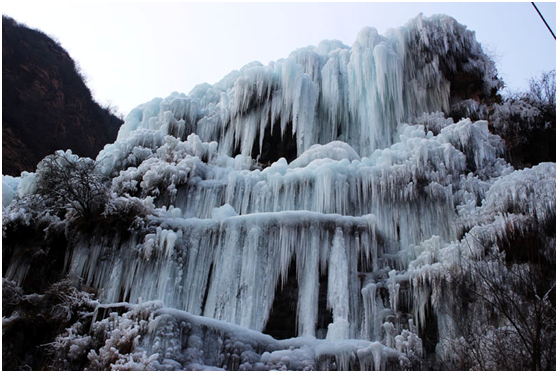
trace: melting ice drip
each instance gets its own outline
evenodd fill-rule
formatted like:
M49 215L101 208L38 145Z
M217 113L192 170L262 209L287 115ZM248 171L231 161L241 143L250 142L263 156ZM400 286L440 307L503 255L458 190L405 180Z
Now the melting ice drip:
M113 179L113 189L119 196L135 195L154 211L144 231L126 235L85 235L72 249L69 268L87 283L100 289L103 302L162 300L166 306L263 332L273 311L274 295L286 281L293 262L298 290L296 308L297 336L319 337L320 289L327 289L326 309L332 312L325 339L332 341L359 339L376 342L354 348L363 368L385 368L386 360L413 348L421 354L415 327L424 325L430 296L436 296L436 283L429 280L436 262L456 260L463 235L473 227L487 235L497 236L500 228L491 221L505 206L497 202L503 192L519 188L520 178L501 158L503 141L489 132L487 122L464 119L456 123L443 116L461 96L451 84L456 72L475 77L486 94L498 86L493 63L484 55L473 33L447 16L418 17L400 28L379 35L373 27L362 30L351 48L335 40L295 51L287 58L264 66L255 62L235 71L215 85L199 85L188 95L175 93L164 99L157 98L136 108L128 115L115 143L106 146L96 159ZM550 164L529 171L549 196L555 193L550 185L556 172ZM538 206L535 198L526 202L525 209L554 210L554 206ZM452 332L446 320L440 319L439 334Z

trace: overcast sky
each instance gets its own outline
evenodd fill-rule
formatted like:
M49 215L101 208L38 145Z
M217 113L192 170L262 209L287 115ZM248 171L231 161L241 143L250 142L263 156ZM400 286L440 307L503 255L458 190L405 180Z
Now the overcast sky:
M495 56L500 75L511 90L526 89L528 79L556 67L556 43L530 2L500 3L473 2L457 3L438 2L434 3L380 3L376 2L356 3L150 3L130 2L58 3L50 1L32 2L19 1L2 1L2 13L56 38L79 64L97 101L104 105L111 101L124 116L134 107L155 97L166 97L173 91L188 93L195 85L205 82L213 84L230 72L252 61L259 61L265 65L274 60L288 57L289 53L298 48L316 44L325 39L337 39L351 46L362 27L373 26L382 34L389 28L401 26L421 12L426 16L439 13L447 14L476 32L477 40ZM556 2L535 2L552 29L556 30Z

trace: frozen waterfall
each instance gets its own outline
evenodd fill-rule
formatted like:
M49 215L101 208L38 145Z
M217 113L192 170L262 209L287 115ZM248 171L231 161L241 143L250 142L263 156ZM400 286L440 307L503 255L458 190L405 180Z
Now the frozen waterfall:
M108 333L105 348L88 354L94 368L112 368L189 369L216 367L231 369L417 369L426 353L446 353L442 340L457 337L454 322L441 311L452 302L443 291L450 269L464 258L482 258L484 249L506 239L514 227L550 221L555 215L555 164L543 164L518 172L503 160L504 141L490 132L488 122L448 118L451 106L469 97L462 81L475 82L476 98L492 95L500 85L493 63L475 40L474 33L447 16L418 17L381 35L373 28L362 29L351 48L336 40L293 51L289 57L269 64L250 63L214 85L201 84L187 94L177 93L142 104L129 113L115 143L107 145L96 158L104 176L111 179L111 196L114 208L134 200L150 213L132 230L109 232L99 229L74 232L66 257L65 268L99 293L100 303L90 333ZM26 174L18 183L3 177L3 207L17 196L33 193L34 174ZM27 275L26 261L14 259L4 276L21 284ZM281 339L270 325L286 315L292 315L294 324L284 326L291 339ZM134 340L132 350L118 351L119 337ZM421 337L428 327L437 331L435 344ZM283 292L289 301L282 312L277 297Z

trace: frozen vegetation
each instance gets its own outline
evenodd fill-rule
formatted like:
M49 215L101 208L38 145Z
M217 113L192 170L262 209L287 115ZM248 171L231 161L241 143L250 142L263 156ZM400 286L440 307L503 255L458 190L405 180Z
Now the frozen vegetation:
M9 301L14 311L3 316L3 330L12 330L24 316L17 308L43 295L23 295L39 259L57 253L61 273L75 280L63 304L69 316L49 347L51 369L255 370L555 369L555 162L517 170L504 159L507 147L500 135L520 125L533 126L537 108L521 100L499 104L490 101L502 84L493 65L471 32L448 16L417 17L403 26L380 35L374 28L363 28L351 48L334 40L296 50L287 58L268 64L250 63L214 85L201 84L188 94L175 93L138 106L128 115L115 143L105 146L94 161L61 150L41 161L35 172L2 179L3 233L5 252L3 304ZM449 114L456 110L467 114L455 121ZM30 250L30 242L46 241Z

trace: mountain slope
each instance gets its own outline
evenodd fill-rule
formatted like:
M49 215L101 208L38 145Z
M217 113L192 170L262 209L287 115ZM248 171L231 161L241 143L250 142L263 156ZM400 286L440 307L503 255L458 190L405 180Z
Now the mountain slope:
M75 63L66 51L56 42L40 31L30 29L3 15L2 20L2 154L3 161L2 174L17 176L22 171L33 171L41 159L59 149L70 149L82 156L94 157L105 144L114 141L122 121L108 110L95 102Z

